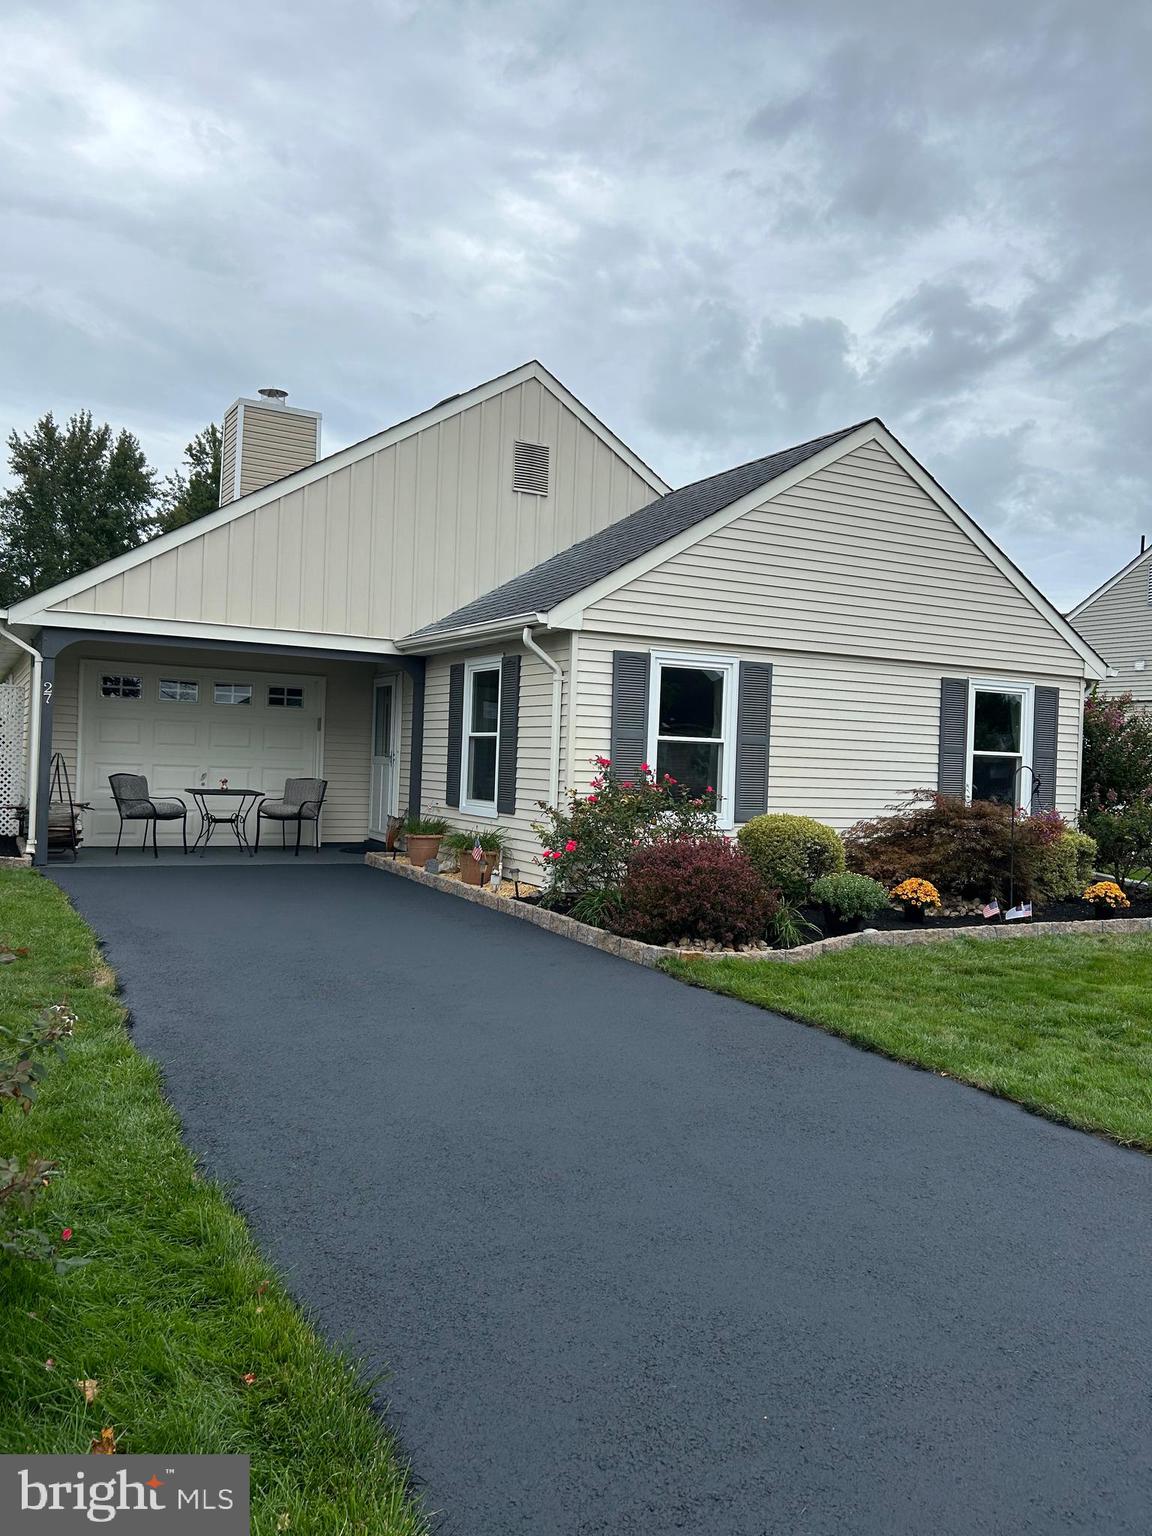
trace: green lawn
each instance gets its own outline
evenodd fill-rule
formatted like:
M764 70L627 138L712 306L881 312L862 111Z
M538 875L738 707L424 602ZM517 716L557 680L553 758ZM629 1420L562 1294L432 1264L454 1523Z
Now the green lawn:
M1046 1116L1152 1151L1152 936L1070 937L1000 941L957 940L919 947L860 947L795 963L731 960L668 960L665 967L679 978L824 1027L872 1050L952 1076L1014 1100Z
M57 1158L65 1171L37 1207L37 1225L54 1233L71 1226L75 1235L64 1251L92 1262L63 1276L0 1255L0 1452L83 1452L108 1427L126 1452L234 1452L252 1456L253 1532L416 1536L426 1530L393 1447L373 1411L368 1389L352 1364L322 1344L257 1251L244 1223L218 1188L200 1177L161 1091L158 1071L129 1043L116 997L101 980L93 936L55 886L33 874L0 871L0 939L30 947L30 956L0 968L0 1023L8 1025L66 997L81 1020L66 1061L52 1066L30 1115L0 1114L0 1154ZM87 1380L100 1384L91 1404L76 1383Z

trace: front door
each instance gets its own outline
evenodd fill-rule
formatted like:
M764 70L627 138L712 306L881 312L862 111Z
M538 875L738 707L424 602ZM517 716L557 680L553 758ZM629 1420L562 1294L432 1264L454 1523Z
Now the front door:
M395 679L376 680L374 688L369 835L384 838L387 831L388 818L396 812L396 779L397 691Z

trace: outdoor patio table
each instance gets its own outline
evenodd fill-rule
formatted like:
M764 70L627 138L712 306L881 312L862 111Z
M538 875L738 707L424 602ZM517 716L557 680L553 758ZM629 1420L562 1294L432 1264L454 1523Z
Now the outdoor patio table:
M246 818L255 804L265 796L265 792L247 788L211 788L201 787L186 787L185 792L192 797L201 818L201 827L193 846L193 853L199 847L202 858L216 825L226 824L231 826L239 846L254 855L246 832ZM222 801L228 797L238 800L238 804L226 814L221 814L209 805L209 801Z

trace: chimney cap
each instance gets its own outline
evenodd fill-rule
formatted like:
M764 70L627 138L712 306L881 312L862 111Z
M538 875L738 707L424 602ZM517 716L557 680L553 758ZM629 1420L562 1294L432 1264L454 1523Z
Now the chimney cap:
M288 392L282 388L270 387L259 388L257 393L271 403L276 404L282 404L288 397Z

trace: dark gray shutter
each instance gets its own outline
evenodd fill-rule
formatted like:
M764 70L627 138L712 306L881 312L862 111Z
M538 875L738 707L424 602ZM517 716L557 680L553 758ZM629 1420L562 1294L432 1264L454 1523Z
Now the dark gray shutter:
M647 742L650 677L650 655L645 652L614 651L610 751L613 777L626 780L636 780L647 757Z
M465 668L463 663L451 665L449 685L448 729L445 802L448 806L459 807L461 798L462 756ZM413 807L413 814L419 815L419 805Z
M1057 766L1057 747L1059 704L1059 689L1037 686L1034 695L1032 765L1036 778L1032 781L1036 792L1030 801L1027 789L1021 796L1022 803L1029 804L1031 809L1048 810L1054 809Z
M764 662L740 662L736 754L734 821L743 823L767 811L772 683L772 666Z
M498 814L513 815L516 810L518 733L521 660L520 655L507 655L502 658L500 672L499 727L499 745L496 800Z
M967 751L969 683L967 679L942 678L940 711L938 789L941 793L963 797L967 792Z

